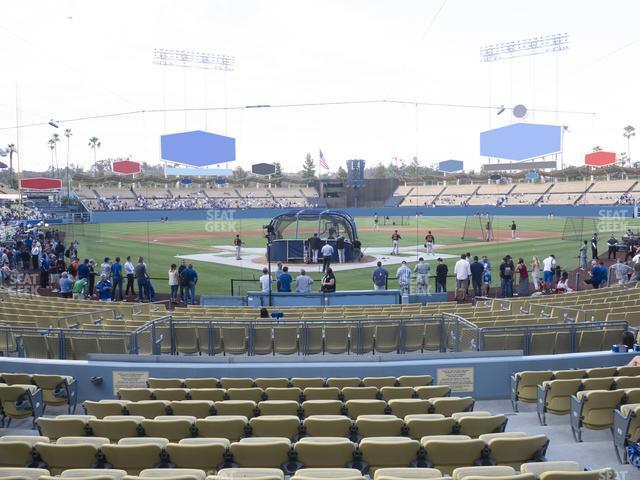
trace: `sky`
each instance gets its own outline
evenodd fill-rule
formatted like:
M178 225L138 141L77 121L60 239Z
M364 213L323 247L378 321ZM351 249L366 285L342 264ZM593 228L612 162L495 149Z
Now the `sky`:
M640 15L640 2L633 0L364 0L109 0L3 0L0 18L0 145L18 144L20 169L46 169L52 161L47 141L54 132L73 131L68 147L70 162L89 167L94 159L87 140L94 135L102 142L96 158L127 157L137 161L160 163L160 135L202 129L236 138L236 164L246 168L257 162L281 162L285 171L299 171L308 151L316 160L320 148L333 172L351 158L365 158L368 167L416 156L425 167L445 159L463 159L466 169L478 169L487 160L480 156L479 132L516 122L509 110L497 116L498 107L525 104L530 110L525 122L567 125L562 158L566 165L579 165L594 146L619 153L628 151L622 128L630 124L640 128L640 34L636 28ZM480 62L481 46L557 33L569 33L568 51L487 63ZM235 68L231 72L158 66L152 63L153 48L194 50L235 56ZM310 104L401 99L409 104L375 103L222 110L226 106ZM63 137L57 153L60 166L66 161L67 143ZM631 140L631 156L640 160L640 138ZM144 113L71 121L78 118L140 111ZM58 131L45 124L51 119L58 120ZM186 109L216 108L212 111L182 112ZM449 106L415 106L415 101ZM149 110L179 110L164 113Z

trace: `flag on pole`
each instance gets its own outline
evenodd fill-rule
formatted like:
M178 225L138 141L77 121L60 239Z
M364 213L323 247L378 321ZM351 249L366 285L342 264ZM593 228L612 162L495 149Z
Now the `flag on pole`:
M319 150L319 163L320 167L324 168L324 169L328 170L330 169L328 163L327 163L321 150Z

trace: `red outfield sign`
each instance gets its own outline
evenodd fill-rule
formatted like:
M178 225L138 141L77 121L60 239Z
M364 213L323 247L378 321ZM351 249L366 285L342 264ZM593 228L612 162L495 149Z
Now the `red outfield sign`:
M616 154L613 152L599 151L591 153L585 155L585 164L592 166L606 166L615 164L616 160Z
M38 177L34 178L22 179L20 181L20 188L24 189L35 190L60 190L62 187L62 180L58 179L53 179Z
M124 160L122 161L117 161L112 163L112 172L125 175L136 174L141 173L141 167L140 163L128 160Z

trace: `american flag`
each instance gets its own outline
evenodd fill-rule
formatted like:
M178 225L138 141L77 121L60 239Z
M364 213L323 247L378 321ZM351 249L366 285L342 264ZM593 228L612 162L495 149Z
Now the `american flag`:
M328 170L330 169L328 163L327 163L321 150L319 150L319 163L320 167L324 168L324 169Z

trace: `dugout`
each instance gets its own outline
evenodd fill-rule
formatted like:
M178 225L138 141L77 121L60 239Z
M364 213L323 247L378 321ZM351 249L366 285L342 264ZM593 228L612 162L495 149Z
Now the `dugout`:
M345 261L350 262L352 258L352 242L357 236L356 224L352 216L344 211L325 209L304 209L300 210L291 210L273 217L270 223L265 227L271 238L271 261L302 262L310 260L310 252L308 240L316 232L324 244L329 242L334 248L332 261L338 261L338 256L336 246L336 240L341 234L345 239Z

